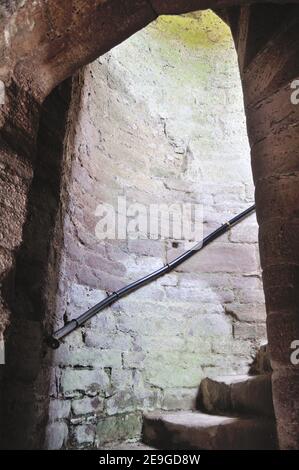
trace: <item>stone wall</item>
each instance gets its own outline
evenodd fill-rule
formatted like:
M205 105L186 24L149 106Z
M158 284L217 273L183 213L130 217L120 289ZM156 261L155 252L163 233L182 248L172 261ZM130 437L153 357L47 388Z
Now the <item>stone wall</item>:
M68 147L73 162L71 183L68 188L70 202L64 225L64 239L56 317L56 327L75 317L113 291L133 280L158 268L184 250L184 244L171 240L98 240L95 233L98 220L96 209L101 202L116 205L117 196L126 196L128 203L197 203L203 205L204 233L208 233L233 215L248 207L253 202L253 189L241 89L235 53L228 28L210 12L179 17L163 17L82 71L82 97L73 133L72 148ZM101 446L112 441L138 438L140 434L142 410L192 408L200 380L204 377L225 374L246 373L258 346L265 337L265 312L258 257L256 220L252 217L172 273L115 304L70 336L54 355L51 367L52 384L46 444L48 448Z
M12 265L0 272L1 292L4 304L9 312L9 326L5 332L5 365L1 366L2 379L1 384L1 448L7 449L40 448L43 443L43 435L47 418L48 389L49 385L48 370L44 365L43 358L45 354L44 331L47 322L51 323L51 313L55 307L63 228L63 208L66 204L67 197L63 188L67 186L67 178L69 166L67 152L63 152L66 129L66 124L71 97L72 81L66 81L53 92L39 109L39 119L34 120L34 132L36 132L36 149L33 144L29 148L24 144L17 134L3 140L5 147L11 141L16 154L9 157L9 152L3 152L1 164L2 176L0 205L4 214L0 237L7 253L11 251ZM23 122L30 116L20 96L18 101ZM7 131L12 130L14 126L7 126ZM22 152L21 148L28 149L26 153Z

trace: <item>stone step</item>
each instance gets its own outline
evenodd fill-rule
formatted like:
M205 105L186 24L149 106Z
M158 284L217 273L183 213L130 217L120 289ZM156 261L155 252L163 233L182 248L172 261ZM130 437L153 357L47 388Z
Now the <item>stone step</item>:
M207 378L202 381L200 387L197 402L197 408L208 413L221 414L242 413L274 417L274 413L272 397L271 374L256 376L231 376L215 378Z
M276 430L274 420L269 418L236 417L216 416L206 414L194 411L181 411L177 412L157 412L149 413L144 416L143 429L143 443L156 447L160 449L209 450L259 450L276 449Z

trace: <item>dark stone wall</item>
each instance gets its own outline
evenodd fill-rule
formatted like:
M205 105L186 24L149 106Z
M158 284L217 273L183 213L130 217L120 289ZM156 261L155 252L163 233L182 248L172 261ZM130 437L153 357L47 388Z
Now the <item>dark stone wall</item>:
M29 190L27 208L23 229L20 227L21 246L16 253L16 261L13 271L6 277L10 279L10 288L6 297L6 304L10 313L10 325L5 334L6 358L4 369L2 404L3 413L1 426L4 431L3 448L33 448L41 446L47 413L48 379L48 369L41 366L45 354L44 335L55 306L61 237L61 230L64 202L67 196L63 191L63 183L68 173L68 166L64 158L64 140L71 93L71 81L67 81L57 88L47 99L42 107L37 140L37 147L32 182ZM18 208L16 190L14 188L12 211ZM21 144L18 138L16 145ZM20 168L15 168L16 173ZM9 239L6 235L5 240Z

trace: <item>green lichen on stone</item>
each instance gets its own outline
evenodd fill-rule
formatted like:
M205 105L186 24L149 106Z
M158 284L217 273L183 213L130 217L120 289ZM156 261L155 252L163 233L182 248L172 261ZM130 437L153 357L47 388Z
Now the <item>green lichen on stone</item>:
M176 87L176 94L183 89L183 85L188 83L190 88L197 88L200 82L201 87L205 87L212 78L214 69L220 67L214 63L220 64L224 75L231 67L231 62L234 57L232 51L234 47L230 29L219 17L210 10L199 12L176 16L161 16L144 30L144 36L145 46L151 42L151 52L154 58L158 54L164 64L164 68L169 78L173 77L172 88ZM150 66L155 68L155 62ZM180 67L179 76L178 73L178 67Z
M186 47L212 47L216 45L231 44L232 39L229 27L216 15L212 11L208 10L206 11L177 16L160 16L153 25L152 31L157 31L160 37L169 40L174 40L180 42Z

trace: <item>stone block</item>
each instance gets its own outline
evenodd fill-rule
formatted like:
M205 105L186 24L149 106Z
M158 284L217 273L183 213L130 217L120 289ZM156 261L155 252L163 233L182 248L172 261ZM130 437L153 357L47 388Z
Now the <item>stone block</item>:
M112 390L124 390L128 389L133 386L132 385L133 381L132 374L132 370L128 369L127 370L121 369L117 369L113 368L111 372L111 382Z
M130 413L136 411L138 408L139 400L135 395L132 389L128 389L126 390L122 390L118 391L106 400L106 411L108 415L115 415L121 413Z
M233 292L229 290L215 291L209 288L199 289L201 288L168 287L165 288L166 297L173 301L188 302L212 303L227 302L231 302L234 300L234 296Z
M167 410L190 410L195 408L196 397L198 392L198 388L191 388L189 389L186 388L182 389L168 389L164 390L163 398L162 403L162 409Z
M73 397L77 396L81 394L87 394L93 396L100 393L104 394L110 386L109 378L107 374L104 370L87 370L67 369L62 373L61 384L61 391L64 397Z
M197 387L199 384L203 376L202 370L200 366L196 367L190 367L186 368L182 366L176 366L167 364L163 364L163 361L158 364L147 364L145 371L145 382L157 387L164 388L168 388Z
M258 241L258 226L256 222L256 220L254 224L250 219L250 222L245 221L234 227L232 229L229 237L231 242L238 243L257 243Z
M164 241L156 240L151 240L148 239L144 240L128 240L128 248L129 252L141 256L148 256L155 257L161 259L164 257L165 251L164 245Z
M74 283L70 285L69 296L69 300L71 305L80 306L85 305L86 309L90 308L99 302L106 297L106 291L98 289L93 289L85 285Z
M248 304L264 304L265 300L264 293L262 289L253 289L247 288L244 285L243 289L241 289L236 292L236 296L239 302L239 303Z
M143 336L137 338L135 344L145 352L158 351L162 350L165 351L179 350L183 350L185 346L185 340L183 335L179 336L163 336L163 338L155 336ZM187 339L187 344L190 341Z
M232 336L232 325L230 321L222 315L217 315L213 314L209 315L208 314L204 315L199 315L187 321L186 322L186 333L190 336L195 336L199 337L204 336L204 337L211 336L209 337L222 336L224 335L228 336Z
M49 418L49 423L52 423L56 421L68 418L70 413L71 407L71 403L69 400L53 399L51 399L49 405L49 410L48 414Z
M116 331L116 323L115 319L114 312L111 308L107 308L99 313L99 314L93 317L86 325L86 332L89 330L101 333L102 334L104 330L106 334L114 334Z
M177 268L177 271L182 272L216 272L249 273L255 273L258 269L258 263L256 257L255 247L250 245L232 244L214 243L213 245L198 253L192 258Z
M222 337L218 337L216 338L212 338L211 342L212 342L211 348L213 353L226 355L229 354L235 354L239 356L244 356L249 358L249 359L253 358L255 351L255 347L254 343L250 340L242 339L237 339Z
M242 322L266 322L266 310L264 304L253 305L249 304L230 304L225 307L226 314L232 317L237 319Z
M87 347L94 348L105 349L109 350L110 349L122 351L129 351L132 347L132 339L130 335L119 332L119 331L113 334L111 333L104 333L97 330L87 329L85 337L85 343Z
M132 439L137 438L140 436L142 425L142 418L140 414L122 414L124 415L113 416L105 418L98 421L96 433L97 437L96 439L98 447L106 443Z
M67 443L68 435L68 428L66 423L61 422L57 422L48 425L46 429L45 444L45 449L50 450L59 450L65 447Z
M122 363L121 355L121 351L109 349L105 350L94 348L82 347L84 348L76 348L72 349L63 345L59 349L55 354L54 360L56 365L64 366L79 367L92 367L96 368L115 367L120 367Z
M82 399L76 399L72 401L71 406L72 411L75 416L81 415L92 414L90 413L97 414L103 411L104 407L104 399L101 397L97 397L89 398L91 397L86 397Z
M171 311L168 310L167 314L163 315L164 308L158 309L157 307L150 312L147 312L141 303L136 314L131 313L123 313L119 316L118 325L119 330L126 334L152 336L174 335L179 335L182 331L182 318L175 318Z
M146 356L144 352L128 352L123 354L123 364L124 368L130 368L143 369L144 365L144 360Z
M267 335L266 329L266 325L265 324L243 323L236 323L234 326L234 337L238 339L266 339Z
M178 285L178 278L177 273L171 273L163 276L155 281L155 285L162 286L173 286L173 287Z
M95 439L96 430L96 426L92 424L82 424L84 425L79 425L74 427L72 434L72 444L79 448L83 448L92 447L94 443Z

